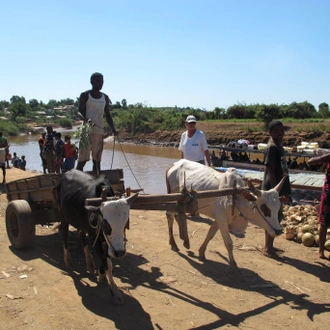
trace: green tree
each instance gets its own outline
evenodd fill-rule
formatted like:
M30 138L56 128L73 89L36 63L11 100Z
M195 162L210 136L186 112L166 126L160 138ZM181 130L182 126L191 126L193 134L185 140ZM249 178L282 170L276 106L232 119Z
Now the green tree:
M16 118L19 117L26 117L26 112L27 114L28 107L25 103L21 102L15 102L11 104L8 109L10 113L10 119L14 121L16 121Z
M306 102L299 102L301 103L293 102L286 108L286 117L289 117L297 119L301 119L312 118L316 115L316 111L315 107L311 104L309 102L305 101Z
M10 103L7 101L4 100L0 101L0 110L4 110L4 109L9 107Z
M241 119L245 118L245 112L246 106L241 104L237 104L230 106L227 110L227 118L232 119Z
M48 103L47 102L47 107L48 109L52 109L58 106L59 104L59 102L53 99L50 99Z
M267 130L270 122L275 119L280 118L280 107L276 104L264 105L266 104L262 104L257 107L257 109L255 115L257 120L263 122L265 130Z
M11 104L16 103L22 102L22 103L26 104L26 101L24 97L20 97L16 95L12 96L10 100Z
M60 104L63 105L74 105L75 101L74 100L70 98L68 98L60 100Z
M122 99L121 104L124 109L127 109L127 100L126 99Z
M330 116L329 105L327 103L323 102L324 103L319 104L318 109L319 115L323 118L328 118Z
M29 104L30 108L34 110L38 109L39 105L39 104L38 100L34 99L30 99L32 100L29 100Z
M224 108L215 107L213 111L214 115L214 119L224 119L226 111Z

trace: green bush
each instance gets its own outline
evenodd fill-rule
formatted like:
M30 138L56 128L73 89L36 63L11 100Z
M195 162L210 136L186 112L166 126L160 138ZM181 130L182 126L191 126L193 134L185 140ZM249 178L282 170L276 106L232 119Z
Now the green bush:
M72 121L70 119L66 118L61 118L59 121L60 126L66 128L71 128L72 126Z
M11 122L7 120L1 120L0 123L0 131L4 133L3 134L5 137L10 136L18 136L21 131L21 127L12 122Z

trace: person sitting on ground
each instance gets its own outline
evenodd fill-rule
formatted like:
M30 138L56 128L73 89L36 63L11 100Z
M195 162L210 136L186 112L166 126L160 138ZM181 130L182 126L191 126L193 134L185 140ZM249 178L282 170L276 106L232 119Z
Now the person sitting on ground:
M307 164L305 160L302 165L304 171L305 170L310 170L309 166Z
M297 158L294 158L290 164L289 169L296 169L298 165L297 162Z
M227 160L228 158L225 150L223 149L221 153L220 159L223 160Z
M24 154L22 157L21 155L21 158L19 162L19 169L26 171L26 162Z
M246 152L245 151L242 155L242 161L245 162L250 162L250 160Z
M233 161L239 161L239 157L236 152L231 152L231 157Z
M16 152L13 153L13 157L11 161L11 162L13 165L13 167L18 168L19 168L18 163L19 165L20 158L18 157Z
M287 166L290 167L291 161L292 163L291 157L289 157L287 162Z

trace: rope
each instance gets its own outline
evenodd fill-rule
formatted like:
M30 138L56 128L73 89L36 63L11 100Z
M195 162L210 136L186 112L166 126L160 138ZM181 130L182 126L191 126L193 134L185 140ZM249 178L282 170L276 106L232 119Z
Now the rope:
M113 145L112 156L111 160L110 171L112 169L114 157L115 149L115 137L113 140Z
M111 167L112 168L114 154L115 142L116 137L119 145L124 158L129 169L136 182L141 190L144 192L144 190L139 183L129 163L125 153L123 149L122 145L119 140L119 137L117 136L114 137L113 151Z

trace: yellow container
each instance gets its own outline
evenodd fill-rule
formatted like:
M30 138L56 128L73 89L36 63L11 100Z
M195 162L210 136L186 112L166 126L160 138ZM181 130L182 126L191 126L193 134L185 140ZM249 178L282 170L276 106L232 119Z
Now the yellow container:
M318 149L319 147L318 143L317 142L313 142L309 144L311 145L309 146L312 146L314 150Z
M266 148L267 144L261 143L259 143L258 146L258 150L264 150Z
M291 153L293 148L291 147L287 147L285 146L283 147L286 152Z

